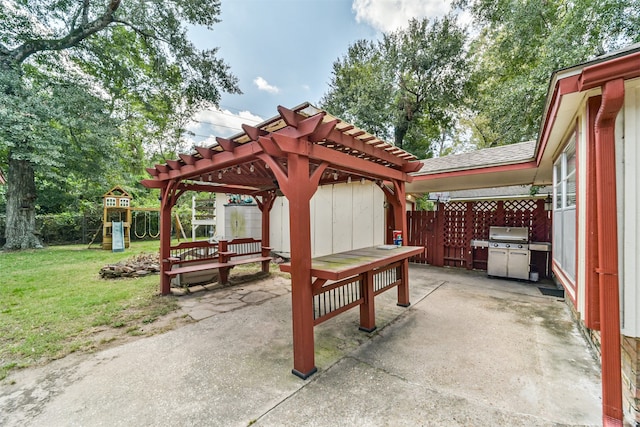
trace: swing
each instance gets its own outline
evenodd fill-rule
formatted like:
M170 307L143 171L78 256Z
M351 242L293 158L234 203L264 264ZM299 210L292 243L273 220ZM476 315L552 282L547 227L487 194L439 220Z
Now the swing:
M148 233L150 237L154 238L158 238L160 234L160 230L159 217L160 216L159 211L157 217L158 217L157 226L157 233L155 234L154 235L151 231L151 216L149 213L148 218Z
M137 218L139 214L140 213L136 211L134 217L134 232L135 236L139 239L143 239L147 234L146 215L146 211L144 214L146 219L142 221L143 227L143 232L140 234L138 233Z

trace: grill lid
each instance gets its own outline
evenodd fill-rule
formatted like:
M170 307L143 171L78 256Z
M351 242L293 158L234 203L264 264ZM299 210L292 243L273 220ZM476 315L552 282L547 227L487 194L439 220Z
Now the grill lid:
M489 241L500 242L527 243L528 241L529 230L528 227L505 227L491 226L489 232Z

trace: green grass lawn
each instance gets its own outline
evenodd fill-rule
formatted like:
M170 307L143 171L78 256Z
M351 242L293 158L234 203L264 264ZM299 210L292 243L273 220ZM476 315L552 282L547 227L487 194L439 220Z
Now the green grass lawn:
M120 336L149 334L155 331L150 325L160 317L176 309L177 303L175 296L162 297L158 295L159 276L155 275L134 279L105 280L99 277L99 269L108 264L119 262L139 253L157 253L159 243L155 241L143 242L133 242L126 251L118 253L97 249L87 249L87 245L55 246L44 249L15 252L0 252L0 379L4 378L11 369L25 367L62 357L76 351L91 351L104 345Z

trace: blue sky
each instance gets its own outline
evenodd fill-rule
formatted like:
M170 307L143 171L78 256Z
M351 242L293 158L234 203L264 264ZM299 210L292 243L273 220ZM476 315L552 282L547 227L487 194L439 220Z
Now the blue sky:
M382 33L396 30L404 26L410 18L440 17L449 11L450 0L222 0L221 23L214 26L213 30L193 29L189 35L198 48L218 48L219 55L230 67L232 73L238 77L242 95L223 94L218 112L209 110L198 113L189 129L196 134L194 141L199 145L209 145L215 136L227 137L238 132L242 123L255 124L277 114L277 106L293 107L306 101L316 104L327 91L333 63L346 54L349 45L359 39L377 40Z

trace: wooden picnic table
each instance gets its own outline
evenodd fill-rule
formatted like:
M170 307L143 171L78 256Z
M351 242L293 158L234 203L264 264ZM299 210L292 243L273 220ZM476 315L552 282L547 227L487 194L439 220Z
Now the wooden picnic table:
M382 246L368 247L319 257L311 259L311 277L316 279L311 282L312 311L308 314L313 316L312 323L315 326L339 314L357 306L360 306L360 331L371 332L376 329L374 297L379 294L395 287L399 290L397 305L405 307L410 305L409 296L408 259L423 252L425 248L421 246L404 246L380 245ZM291 263L282 263L279 268L284 272L291 272ZM294 368L293 373L303 378L307 377L300 374Z
M421 246L405 246L381 245L377 246L364 248L318 257L312 259L311 276L317 278L331 280L339 280L379 268L400 261L405 260L422 252L426 249ZM291 263L284 263L279 265L282 272L290 272L291 267Z

